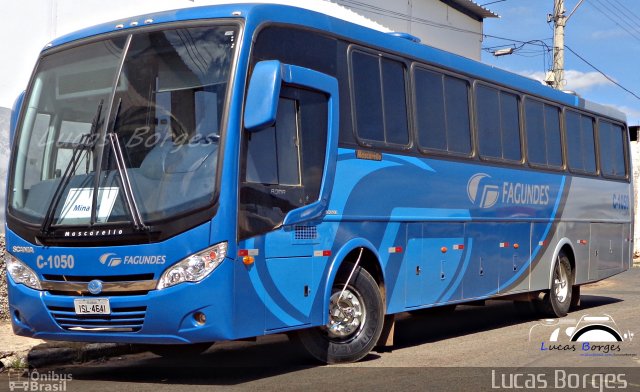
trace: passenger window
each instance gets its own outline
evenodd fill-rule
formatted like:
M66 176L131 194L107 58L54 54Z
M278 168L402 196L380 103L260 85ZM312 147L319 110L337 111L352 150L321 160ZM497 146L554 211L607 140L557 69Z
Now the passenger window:
M563 165L562 152L561 125L560 126L561 113L559 108L553 106L545 105L545 134L547 158L547 164L550 166L559 167Z
M358 136L362 139L385 142L381 89L379 65L378 58L361 52L354 52L352 56L352 68L358 72L353 72L355 104L356 119Z
M421 148L468 155L471 151L471 143L468 101L468 83L461 79L426 70L419 69L415 70L415 89L418 136L418 141Z
M320 93L284 87L279 102L275 125L269 128L245 134L245 140L242 182L240 190L240 236L245 238L270 231L279 226L288 212L294 209L317 201L319 197L326 150L328 109L326 96Z
M351 68L354 96L356 129L359 138L365 141L395 145L407 145L409 141L405 81L405 67L403 63L391 59L362 52L354 51L351 56L352 61Z
M560 130L560 113L559 108L531 99L527 99L525 106L525 121L527 140L527 145L528 161L532 164L545 167L562 167L562 156Z
M385 58L381 58L382 72L382 79L385 127L385 141L392 144L405 145L409 143L407 111L405 84L405 65L402 63Z
M592 117L587 116L571 111L566 111L566 126L569 166L571 170L579 173L596 174L596 169L594 139L594 121Z
M624 146L626 139L624 129L620 126L604 120L599 121L600 162L603 175L613 177L626 177L625 152Z
M479 150L482 157L513 161L519 161L521 157L518 103L518 99L516 95L483 85L479 85L476 90L476 113L478 126Z

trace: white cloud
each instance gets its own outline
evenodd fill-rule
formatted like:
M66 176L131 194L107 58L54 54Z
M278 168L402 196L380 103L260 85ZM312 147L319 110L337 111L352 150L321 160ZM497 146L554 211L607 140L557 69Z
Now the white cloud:
M568 90L573 90L578 92L585 91L597 86L602 86L613 85L613 83L607 79L601 74L597 72L583 72L575 70L565 70L565 76L566 84L563 89ZM523 71L518 73L521 75L543 82L545 79L545 73L540 71Z
M601 30L595 31L591 33L591 38L594 39L606 39L615 38L619 37L624 36L628 33L623 30L618 28L619 29Z
M606 104L606 105L622 112L626 114L628 123L631 126L640 125L640 108L634 108L626 106L622 106L610 104Z

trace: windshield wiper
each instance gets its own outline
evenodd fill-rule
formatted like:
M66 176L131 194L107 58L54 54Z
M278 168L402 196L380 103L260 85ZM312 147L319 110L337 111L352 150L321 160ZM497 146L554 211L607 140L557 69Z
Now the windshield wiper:
M94 148L97 140L95 137L102 111L104 99L101 99L99 103L95 114L92 121L91 127L88 133L82 135L78 143L73 145L71 159L67 165L45 213L44 219L40 231L42 235L48 235L54 220L56 211L63 194L77 168L79 161L80 163L82 153L85 151L89 152ZM87 161L91 158L87 156Z
M115 129L119 114L122 102L121 97L116 108L115 117L113 121L113 129L106 135L110 144L115 157L115 161L124 194L124 199L132 220L133 225L136 230L143 231L148 229L143 220L141 215L133 193L122 149L117 135ZM94 199L98 196L94 193ZM93 209L96 209L95 204Z

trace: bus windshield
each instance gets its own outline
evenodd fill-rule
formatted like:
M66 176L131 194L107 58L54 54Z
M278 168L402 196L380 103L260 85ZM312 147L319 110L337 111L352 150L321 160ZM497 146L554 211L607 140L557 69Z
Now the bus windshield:
M237 26L210 26L141 32L78 45L46 55L40 60L23 107L23 117L15 142L14 163L10 179L9 206L14 214L29 223L58 226L79 226L131 222L135 212L143 222L162 220L210 205L214 196L221 122L237 33Z

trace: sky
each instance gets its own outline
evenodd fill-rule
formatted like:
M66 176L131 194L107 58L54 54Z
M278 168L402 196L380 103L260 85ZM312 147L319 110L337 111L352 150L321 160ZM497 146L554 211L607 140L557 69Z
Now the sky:
M622 86L640 96L640 74L638 67L640 60L640 0L584 0L568 21L565 30L565 45ZM505 0L493 3L496 0L474 0L479 4L497 13L501 18L487 18L484 23L484 35L504 38L484 37L482 61L513 72L542 80L550 66L552 56L538 40L543 41L551 49L553 45L553 23L547 23L547 16L553 13L553 0ZM626 113L629 125L640 125L640 100L617 86L567 49L565 55L565 78L567 82L565 89L575 91L583 98L602 104L614 107ZM509 47L520 47L521 43L515 41L532 42L523 46L510 55L495 57L488 51ZM570 13L580 1L576 0L565 0L566 16Z

